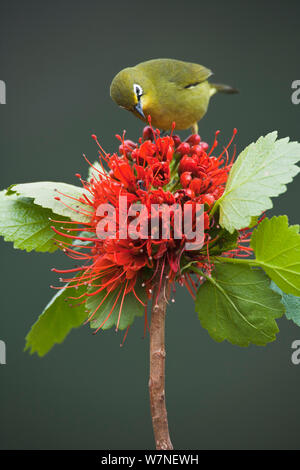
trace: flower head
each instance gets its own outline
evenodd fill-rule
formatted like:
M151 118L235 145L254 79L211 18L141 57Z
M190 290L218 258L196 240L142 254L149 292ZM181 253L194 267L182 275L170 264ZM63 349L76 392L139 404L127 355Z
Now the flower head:
M238 234L222 245L221 241L226 235L218 224L218 215L212 215L211 210L215 202L222 196L234 156L229 158L228 149L236 133L219 156L214 156L218 144L217 139L218 131L211 147L197 135L191 135L183 142L178 135L161 136L159 131L149 126L145 127L142 138L136 143L117 135L120 142L118 152L111 155L104 152L96 136L93 136L99 148L99 162L97 166L91 165L93 176L87 181L80 179L84 188L84 195L80 200L92 215L86 224L77 226L67 233L57 232L70 239L60 245L70 258L81 261L79 268L59 272L77 272L76 278L63 279L72 286L84 284L93 288L92 292L87 290L86 296L95 295L101 292L108 294L118 288L123 303L127 294L132 293L143 304L136 291L137 282L141 282L149 298L153 291L153 285L159 272L166 275L170 284L185 284L194 298L197 283L204 282L200 275L193 279L187 267L193 264L210 274L213 264L210 259L210 254L226 252L230 256L230 249L235 250L234 254L249 251L243 244L247 239L245 232ZM176 217L175 209L188 211L191 223L191 231L197 230L197 208L200 203L203 207L203 242L199 249L186 249L187 236L184 232L180 237L183 222ZM169 209L169 218L164 217L165 209ZM99 236L99 227L104 231L104 235ZM153 216L157 222L153 227ZM91 319L95 312L90 312Z

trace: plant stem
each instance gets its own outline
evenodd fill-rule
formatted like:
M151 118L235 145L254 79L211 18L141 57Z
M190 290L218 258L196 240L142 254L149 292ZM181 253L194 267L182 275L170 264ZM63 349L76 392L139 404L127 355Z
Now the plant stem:
M167 301L169 297L169 291L168 280L163 273L161 284L156 282L153 294L153 298L151 318L150 335L150 373L149 384L150 402L152 421L156 446L156 450L172 450L173 448L169 434L167 414L165 400L165 358L166 354L165 349L165 320Z
M211 258L212 260L216 260L221 262L237 264L241 264L253 266L258 266L258 264L256 260L254 259L245 258L245 259L236 258L232 258L217 256Z

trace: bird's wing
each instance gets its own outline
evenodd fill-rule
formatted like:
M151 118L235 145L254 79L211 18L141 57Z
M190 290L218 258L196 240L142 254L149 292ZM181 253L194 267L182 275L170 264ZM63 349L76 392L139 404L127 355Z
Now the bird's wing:
M182 88L188 88L199 84L205 81L212 75L212 71L205 67L201 65L192 63L181 62L180 67L175 64L170 63L168 67L168 80L175 83Z
M173 59L153 59L139 64L136 68L147 72L148 75L155 83L159 77L161 83L172 83L181 88L186 88L194 86L208 79L212 74L211 70L201 65Z

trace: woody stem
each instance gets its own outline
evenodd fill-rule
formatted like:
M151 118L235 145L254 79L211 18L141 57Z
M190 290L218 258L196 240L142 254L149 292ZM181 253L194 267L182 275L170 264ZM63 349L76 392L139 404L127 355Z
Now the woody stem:
M165 320L167 301L169 294L169 282L164 274L161 281L156 282L153 294L153 298L150 331L150 371L149 386L151 414L155 440L157 450L172 450L173 448L169 434L167 414L165 400L165 358L166 354L165 349Z

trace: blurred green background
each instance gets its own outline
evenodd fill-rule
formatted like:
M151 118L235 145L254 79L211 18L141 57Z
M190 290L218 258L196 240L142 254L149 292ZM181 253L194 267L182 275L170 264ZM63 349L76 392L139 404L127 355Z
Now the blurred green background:
M168 57L201 63L215 71L214 80L239 87L240 96L216 96L198 130L204 139L211 143L215 129L221 129L224 142L230 138L234 127L240 130L236 139L238 150L268 131L278 129L280 134L299 140L300 106L291 104L291 82L300 78L299 62L300 44L300 5L299 1L159 1L57 1L47 2L2 0L0 10L0 78L7 84L7 104L0 106L1 187L5 188L12 183L42 180L56 180L77 184L75 172L86 173L88 168L80 155L85 152L92 161L96 159L97 149L89 134L96 133L107 152L117 148L115 134L127 129L128 138L136 139L141 133L142 123L115 105L109 97L109 86L112 78L120 69L150 58ZM7 365L0 365L0 448L6 449L153 449L153 441L148 399L148 338L142 340L144 320L138 319L130 330L124 348L119 347L123 335L109 331L93 336L87 326L72 332L63 345L57 346L43 359L23 353L25 335L53 294L48 285L57 283L57 276L49 268L70 266L70 260L61 253L50 255L15 251L1 240L1 299L0 338L7 343ZM167 318L167 404L172 439L176 449L299 449L300 421L300 367L291 364L291 342L300 338L300 329L284 318L279 320L280 333L277 341L265 347L238 348L227 343L216 344L200 326L190 296L179 288L175 304L169 307ZM275 201L271 214L288 214L291 223L299 223L299 178Z

